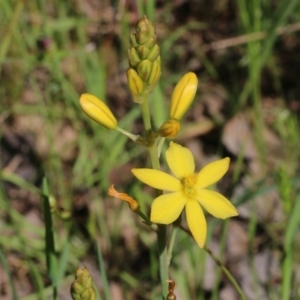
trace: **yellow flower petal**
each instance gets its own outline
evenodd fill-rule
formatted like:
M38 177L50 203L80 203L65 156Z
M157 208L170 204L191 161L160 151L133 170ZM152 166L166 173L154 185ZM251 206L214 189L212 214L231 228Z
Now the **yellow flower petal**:
M201 169L197 176L197 183L198 181L197 187L202 188L208 187L209 186L215 183L223 177L226 172L227 172L229 167L230 160L227 156L227 158L222 159L211 163L205 166L205 167Z
M171 193L162 195L155 199L152 204L151 209L151 214L150 218L151 222L163 224L170 224L176 220L179 216L183 209L185 204L186 204L186 199L181 192L177 192L175 193Z
M181 189L181 184L179 180L168 174L161 171L157 170L143 168L139 169L133 169L131 170L135 177L136 177L141 181L146 184L154 188L173 192L182 190Z
M183 76L177 84L172 94L170 112L170 118L174 118L178 120L180 120L191 104L195 96L197 90L198 80L195 74L191 72L188 72Z
M188 225L191 232L195 240L200 247L203 248L205 243L207 231L207 226L204 214L199 204L196 200L188 200L186 204L186 216Z
M201 205L202 206L211 214L215 217L218 218L224 219L230 217L239 215L236 209L230 201L222 195L221 194L214 191L202 189L197 192L197 199Z
M80 100L80 104L81 108L85 114L98 123L104 126L109 129L115 129L117 126L117 121L116 119L107 105L95 96L91 94L85 93L81 95Z
M193 173L195 168L195 165L193 156L191 152L188 148L183 147L180 145L173 142L170 142L169 148L167 149L166 154L166 159L169 167L172 172L177 178L181 179L184 177Z

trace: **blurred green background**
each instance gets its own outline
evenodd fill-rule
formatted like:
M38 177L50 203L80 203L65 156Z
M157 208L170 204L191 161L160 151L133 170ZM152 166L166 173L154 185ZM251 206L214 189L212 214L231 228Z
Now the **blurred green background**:
M58 299L70 299L69 290L76 267L87 265L99 290L98 299L159 299L159 287L156 236L123 203L106 195L110 184L139 200L143 210L148 212L154 192L135 180L130 171L132 167L140 167L148 163L146 150L128 140L117 132L105 129L87 118L79 108L79 96L85 92L92 93L107 103L118 119L120 127L139 135L143 130L139 105L133 103L126 83L127 55L130 32L139 18L145 14L156 24L158 42L161 48L162 74L159 86L153 92L150 102L154 126L158 128L168 116L169 99L176 82L188 71L196 72L199 80L198 93L187 115L177 142L191 149L195 157L198 169L212 160L226 156L232 158L230 171L216 188L226 195L238 208L240 215L228 221L214 220L208 216L209 234L207 245L232 273L241 286L248 299L300 299L300 247L299 224L300 218L299 133L300 91L299 79L300 61L300 2L295 0L267 1L260 0L174 1L38 0L1 0L0 5L0 150L1 163L0 202L0 299L53 299L53 290L57 291ZM170 274L176 282L176 299L239 299L231 284L210 257L181 231L177 236ZM45 245L45 225L50 226L43 214L42 187L44 177L44 188L57 202L62 213L71 213L70 220L63 220L56 214L52 215L55 253L49 273L49 241Z

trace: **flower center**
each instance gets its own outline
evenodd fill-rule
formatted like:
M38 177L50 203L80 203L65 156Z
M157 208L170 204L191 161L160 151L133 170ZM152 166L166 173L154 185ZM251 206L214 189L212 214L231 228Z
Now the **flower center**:
M191 197L195 195L196 189L195 191L195 186L197 183L197 174L190 174L181 180L181 181L183 188L183 192L184 192L186 196Z

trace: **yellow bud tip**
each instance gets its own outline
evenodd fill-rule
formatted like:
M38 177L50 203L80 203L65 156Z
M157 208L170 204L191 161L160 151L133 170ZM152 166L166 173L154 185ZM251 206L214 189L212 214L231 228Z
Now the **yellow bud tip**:
M92 94L85 93L81 95L80 100L80 106L84 113L96 122L109 129L115 129L117 126L117 121L111 111L105 103Z
M180 130L180 123L178 120L174 119L169 119L169 120L163 123L159 129L158 132L160 136L168 138L175 138L179 132Z
M114 185L111 185L108 190L108 195L112 196L120 200L127 202L131 210L135 212L139 210L139 206L138 202L127 194L125 193L121 193L117 191L114 187Z
M133 95L139 95L143 93L144 89L145 89L143 80L141 78L135 70L131 68L129 68L126 73L128 81L128 85L130 90Z
M184 75L177 84L173 92L171 100L170 113L170 118L174 118L178 120L180 120L187 110L191 104L195 96L197 89L198 84L198 80L195 74L191 72L189 72Z

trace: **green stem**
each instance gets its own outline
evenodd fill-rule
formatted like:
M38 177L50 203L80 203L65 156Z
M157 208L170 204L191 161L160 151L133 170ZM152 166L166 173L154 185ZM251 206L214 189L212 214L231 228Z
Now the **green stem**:
M172 230L171 237L168 249L167 256L168 261L166 262L168 262L168 266L169 266L172 258L172 253L173 249L176 236L177 230L178 232L178 228L177 226L173 226Z
M161 285L162 291L162 299L165 300L167 293L168 289L168 285L167 281L169 277L168 274L168 269L167 246L167 240L166 225L159 225L157 233L158 239L159 262L160 278ZM149 95L145 94L142 104L141 103L142 109L142 113L144 126L146 134L146 138L147 140L152 129L151 124L149 108L148 103L148 96ZM157 146L155 142L149 141L148 148L152 166L153 169L160 170L160 164L158 154ZM162 191L156 190L156 195L158 196L162 194Z
M129 138L135 142L138 140L139 136L140 135L135 135L117 126L116 129L117 130Z
M151 124L150 114L149 110L148 101L148 95L146 94L145 93L144 98L141 104L142 110L142 114L144 126L146 133L147 133L152 129Z
M210 249L205 246L203 248L211 257L215 262L221 269L225 274L234 287L237 292L242 300L247 300L246 297L243 292L239 285L233 276L230 272L222 263L212 252Z
M223 264L213 253L210 249L205 246L203 248L211 257L215 262L221 269L225 274L229 280L230 281L242 300L247 300L246 297L241 288L233 276L230 272ZM192 237L193 237L190 231L180 225L179 228Z

